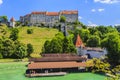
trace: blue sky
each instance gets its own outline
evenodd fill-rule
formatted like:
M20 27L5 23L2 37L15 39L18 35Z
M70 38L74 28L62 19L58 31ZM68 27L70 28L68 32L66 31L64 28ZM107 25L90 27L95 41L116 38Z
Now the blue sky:
M8 16L9 20L12 16L17 20L19 20L19 16L23 16L24 15L32 12L33 11L52 11L69 10L78 10L79 12L79 20L85 24L88 25L111 25L120 24L120 0L0 0L0 14L1 16L4 15Z

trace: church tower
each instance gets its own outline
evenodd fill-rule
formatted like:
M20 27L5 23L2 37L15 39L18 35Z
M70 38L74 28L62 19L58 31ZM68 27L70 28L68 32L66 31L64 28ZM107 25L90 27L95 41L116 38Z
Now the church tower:
M14 29L15 25L15 19L12 17L10 20L10 27L13 27Z
M85 46L82 41L82 40L79 35L78 33L77 37L75 47L76 45L77 50L77 54L80 55L81 53L81 49L85 47Z

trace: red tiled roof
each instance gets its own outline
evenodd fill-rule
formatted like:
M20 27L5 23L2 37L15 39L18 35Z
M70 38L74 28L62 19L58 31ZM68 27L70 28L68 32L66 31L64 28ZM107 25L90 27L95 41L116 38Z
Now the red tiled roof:
M60 14L57 12L47 12L46 15L49 16L58 16Z
M62 13L60 14L78 14L78 11L77 10L73 10L69 11L65 10L60 12Z
M46 14L46 12L33 12L30 14Z
M32 63L28 64L28 69L44 69L48 68L46 69L53 68L72 68L83 67L87 67L87 64L86 63L76 62L37 62L39 63L35 62L37 63Z
M10 20L12 22L16 21L15 20L13 16Z
M80 37L78 33L76 43L76 47L81 47L79 46L85 47L83 43L81 38Z

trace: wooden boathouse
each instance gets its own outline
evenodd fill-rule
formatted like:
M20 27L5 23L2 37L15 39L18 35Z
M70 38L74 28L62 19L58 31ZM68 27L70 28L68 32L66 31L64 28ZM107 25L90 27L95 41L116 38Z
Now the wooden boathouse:
M86 68L87 67L88 67L85 61L88 59L85 57L79 56L75 54L44 54L43 53L42 58L33 58L29 59L30 63L28 65L28 69L26 71L26 76L28 77L43 76L53 76L64 75L70 72L77 72L82 70Z

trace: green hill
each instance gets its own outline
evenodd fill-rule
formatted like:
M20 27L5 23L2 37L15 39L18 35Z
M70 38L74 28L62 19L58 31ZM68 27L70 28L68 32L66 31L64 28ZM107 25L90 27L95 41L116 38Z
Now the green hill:
M34 49L34 53L40 53L45 41L47 40L51 40L55 35L56 33L57 35L58 31L59 30L51 28L47 28L33 27L20 27L18 28L19 32L19 36L18 40L22 43L26 44L31 43L32 44ZM7 33L6 36L8 37L10 35L11 29L10 29L3 27L2 29L4 28ZM33 33L31 34L27 34L27 29L33 29ZM0 37L2 34L3 33L0 33ZM2 31L1 29L0 27L0 31Z

